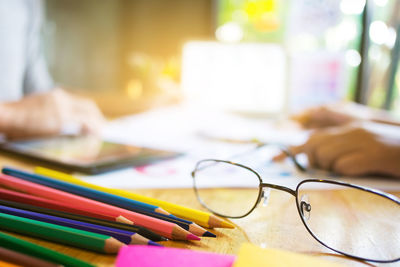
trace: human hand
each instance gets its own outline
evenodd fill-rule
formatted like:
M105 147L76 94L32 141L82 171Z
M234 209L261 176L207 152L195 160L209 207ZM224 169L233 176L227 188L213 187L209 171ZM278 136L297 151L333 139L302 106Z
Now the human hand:
M363 105L351 102L339 102L331 104L307 109L297 114L291 116L291 119L299 123L303 128L314 129L336 126L341 126L355 122L370 121L400 126L400 121L394 115L387 111L373 108Z
M291 119L297 122L304 128L310 129L317 128L321 128L344 125L356 119L352 116L341 112L336 111L332 108L328 106L319 106L321 107L316 107L308 109L298 114L291 116Z
M72 95L60 89L56 89L47 93L31 95L24 98L19 101L0 104L0 131L10 139L15 139L33 137L51 136L61 134L64 128L73 126L78 129L78 133L87 134L97 134L100 132L104 119L102 114L96 105L93 101Z
M348 126L344 127L335 127L317 131L309 137L308 141L301 145L297 146L293 146L289 148L290 152L295 155L305 153L311 167L329 170L342 175L353 176L357 176L374 174L394 176L400 178L400 137L395 138L378 134L360 127ZM283 153L276 156L274 160L280 160L286 157Z

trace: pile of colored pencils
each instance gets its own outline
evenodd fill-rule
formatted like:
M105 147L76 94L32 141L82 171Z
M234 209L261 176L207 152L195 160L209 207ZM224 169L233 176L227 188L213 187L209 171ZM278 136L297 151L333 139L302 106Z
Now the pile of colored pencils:
M215 235L202 227L212 228L217 227L233 228L232 224L209 213L174 204L122 190L106 188L91 184L64 173L43 168L36 168L35 173L31 173L11 168L3 168L0 177L0 230L8 231L31 236L102 253L115 253L126 244L140 244L162 246L156 242L169 240L200 240L200 237L215 237ZM31 253L25 249L15 249L20 245L3 246L0 241L0 265L4 258L2 252L8 255L5 260L12 263L19 263L9 259L20 258L11 253L25 253L28 258L34 255L43 255ZM40 260L49 260L46 266L56 266L51 263L63 264L66 262L43 256ZM4 233L0 233L0 240L10 239ZM15 250L5 252L1 249L8 249Z

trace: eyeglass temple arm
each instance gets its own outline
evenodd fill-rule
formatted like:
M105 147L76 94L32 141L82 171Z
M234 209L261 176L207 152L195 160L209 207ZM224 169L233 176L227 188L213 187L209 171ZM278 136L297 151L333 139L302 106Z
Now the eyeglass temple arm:
M274 189L287 192L296 197L296 191L287 187L277 185L273 184L266 183L262 183L259 185L263 188L265 187Z

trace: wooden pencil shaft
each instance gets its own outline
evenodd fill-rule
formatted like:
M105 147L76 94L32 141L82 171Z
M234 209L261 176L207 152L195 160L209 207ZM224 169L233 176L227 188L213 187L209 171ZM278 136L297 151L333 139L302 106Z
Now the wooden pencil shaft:
M11 231L36 237L60 243L103 253L106 252L105 247L105 241L111 237L71 228L33 220L11 215L0 213L0 228L4 230Z
M31 256L37 257L41 259L48 260L52 262L58 263L65 266L78 267L93 267L95 266L86 262L69 256L64 254L33 243L27 241L2 232L0 232L0 243L2 247L17 251Z

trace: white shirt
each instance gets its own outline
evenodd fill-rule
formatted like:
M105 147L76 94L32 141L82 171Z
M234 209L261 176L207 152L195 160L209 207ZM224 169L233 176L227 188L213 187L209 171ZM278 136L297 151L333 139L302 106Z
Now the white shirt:
M20 99L23 95L35 92L47 91L53 87L52 81L48 72L44 58L40 46L41 40L40 31L43 12L41 0L0 0L0 101L12 101Z

